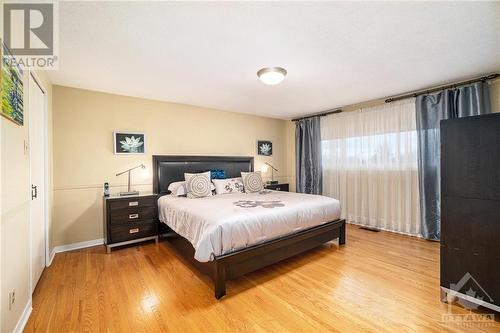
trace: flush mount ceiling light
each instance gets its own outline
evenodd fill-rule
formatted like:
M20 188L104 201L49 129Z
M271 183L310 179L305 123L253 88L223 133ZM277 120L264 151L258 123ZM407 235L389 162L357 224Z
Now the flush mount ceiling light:
M261 82L268 85L276 85L282 82L286 76L287 72L284 68L278 67L267 67L260 69L257 73L257 74Z

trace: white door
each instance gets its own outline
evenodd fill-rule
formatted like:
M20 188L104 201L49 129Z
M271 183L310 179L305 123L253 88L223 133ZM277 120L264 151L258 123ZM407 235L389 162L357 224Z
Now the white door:
M31 240L31 263L32 293L45 267L45 241L46 237L45 216L45 151L45 96L44 92L33 77L29 74L29 135L30 157L31 179L31 193L30 218Z

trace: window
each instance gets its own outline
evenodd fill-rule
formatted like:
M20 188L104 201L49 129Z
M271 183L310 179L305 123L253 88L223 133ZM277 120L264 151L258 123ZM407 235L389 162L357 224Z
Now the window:
M419 216L417 152L417 137L414 99L381 106L326 116L321 123L323 183L323 194L339 199L342 205L342 217L359 224L367 225L381 229L416 235L420 235Z

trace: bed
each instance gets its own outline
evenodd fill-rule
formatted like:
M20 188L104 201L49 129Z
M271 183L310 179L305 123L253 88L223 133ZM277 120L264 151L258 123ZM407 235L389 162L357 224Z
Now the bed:
M216 299L222 298L226 293L225 280L240 276L308 250L334 239L338 239L339 245L345 244L345 221L340 218L340 203L334 199L321 196L266 190L259 193L244 193L216 195L204 198L191 199L169 195L167 188L170 183L183 180L185 172L195 173L209 170L220 169L225 171L227 178L239 177L241 172L253 171L253 157L183 156L153 156L153 187L158 196L158 208L161 231L170 233L169 241L184 258L213 279Z

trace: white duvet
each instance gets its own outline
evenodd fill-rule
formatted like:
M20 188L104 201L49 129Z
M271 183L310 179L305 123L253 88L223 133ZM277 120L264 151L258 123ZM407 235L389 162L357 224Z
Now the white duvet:
M226 254L246 247L277 238L340 218L341 208L338 200L324 196L265 190L260 193L242 193L215 195L210 197L193 199L168 195L159 198L158 203L160 221L165 223L177 233L191 242L195 250L195 259L201 262L205 262L213 260L215 256Z

